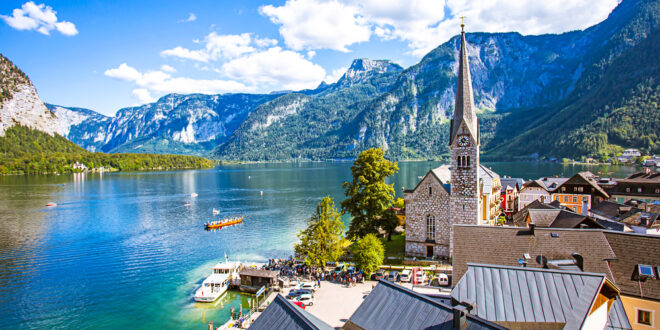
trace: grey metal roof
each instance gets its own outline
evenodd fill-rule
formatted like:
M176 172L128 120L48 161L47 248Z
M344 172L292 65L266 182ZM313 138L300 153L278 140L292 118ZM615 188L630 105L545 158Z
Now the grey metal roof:
M631 324L630 324L620 297L616 298L608 314L608 321L605 329L632 329Z
M469 263L467 272L452 291L452 297L459 301L475 301L476 307L472 313L490 321L497 322L565 323L565 329L579 329L586 318L594 300L600 290L601 286L606 279L604 274L534 268L479 264L473 264Z
M318 330L335 329L308 312L288 301L279 293L271 303L254 322L249 329L300 329Z
M427 329L431 328L444 329L453 329L453 311L452 307L441 303L431 298L385 280L380 280L376 286L350 318L348 322L363 329ZM473 315L467 315L466 329L504 329L503 327Z

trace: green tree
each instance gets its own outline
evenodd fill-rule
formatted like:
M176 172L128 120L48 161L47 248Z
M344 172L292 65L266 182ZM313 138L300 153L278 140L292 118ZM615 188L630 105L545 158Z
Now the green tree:
M401 209L405 208L405 200L402 198L398 198L393 202L393 206L396 208L400 208Z
M384 211L381 217L379 222L380 224L380 228L387 233L387 240L390 241L392 240L391 237L394 232L399 224L399 220L395 211L391 208Z
M300 242L294 245L294 249L297 256L303 260L309 267L323 267L327 261L337 261L343 253L342 247L343 239L344 225L341 219L341 215L335 207L334 201L329 197L324 197L317 205L316 213L308 220L308 226L305 230L301 230L298 234Z
M368 234L353 244L352 251L355 257L353 258L357 268L362 270L368 278L372 273L376 271L383 262L385 250L383 245L379 238L374 234Z
M367 234L377 232L378 220L388 206L392 204L394 193L393 184L386 184L385 179L398 171L398 166L396 162L392 162L384 158L384 151L378 147L362 151L351 167L352 175L352 182L344 182L342 186L345 190L346 199L341 203L342 211L352 214L352 218L347 235L350 239L360 238Z

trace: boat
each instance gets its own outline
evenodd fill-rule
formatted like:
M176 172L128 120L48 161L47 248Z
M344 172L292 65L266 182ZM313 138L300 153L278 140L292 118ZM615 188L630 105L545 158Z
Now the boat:
M242 223L243 217L239 217L235 218L231 218L205 223L204 226L206 230L215 229L219 229L224 227Z
M190 196L191 197L193 198L198 197L198 194L196 193L191 193Z
M239 278L240 262L230 262L225 255L225 262L216 264L213 268L212 274L203 281L201 287L197 289L194 296L194 301L199 302L209 303L215 301L226 292L233 280Z
M215 209L214 207L212 212L214 216L215 215L217 215L221 212L220 211Z
M57 204L53 202L49 202L51 203L47 203L45 206L49 207L53 207L57 206Z

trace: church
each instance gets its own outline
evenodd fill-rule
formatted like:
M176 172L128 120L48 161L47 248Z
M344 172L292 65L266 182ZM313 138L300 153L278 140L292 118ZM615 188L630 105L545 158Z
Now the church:
M492 225L500 212L500 193L501 185L499 175L481 164L479 158L480 141L479 124L474 103L464 28L461 23L461 40L455 105L453 118L451 121L449 142L451 158L451 163L429 171L413 190L404 190L406 210L406 234L405 251L407 256L446 258L451 258L453 243L453 224L464 224Z

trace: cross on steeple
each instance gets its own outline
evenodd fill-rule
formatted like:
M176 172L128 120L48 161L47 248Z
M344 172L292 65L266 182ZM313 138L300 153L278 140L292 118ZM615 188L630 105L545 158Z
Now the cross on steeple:
M460 16L461 22L461 32L464 32L464 18L467 16L462 15L464 16Z

